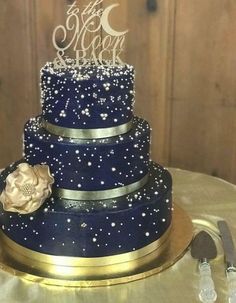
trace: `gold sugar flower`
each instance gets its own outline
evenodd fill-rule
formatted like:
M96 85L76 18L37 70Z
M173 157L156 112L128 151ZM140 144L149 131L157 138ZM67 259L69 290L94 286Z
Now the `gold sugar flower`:
M2 202L4 210L11 212L16 212L20 214L28 214L34 212L40 208L47 198L49 198L52 192L52 184L54 183L54 179L51 175L48 165L37 165L33 167L26 163L21 163L13 173L9 174L6 180L6 186L4 190L0 196L0 201Z

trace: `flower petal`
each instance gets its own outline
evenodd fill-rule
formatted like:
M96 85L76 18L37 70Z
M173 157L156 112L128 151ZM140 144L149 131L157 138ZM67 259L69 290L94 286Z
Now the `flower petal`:
M17 186L21 186L23 184L27 183L36 185L37 183L37 177L35 174L33 167L26 163L23 163L19 165L16 171L18 173L16 182L15 182Z
M16 195L12 195L11 193L5 192L5 196L7 200L11 201L11 204L15 207L21 207L30 201L31 197L29 195L28 197L24 196L22 192L18 191Z
M5 190L4 191L10 194L17 195L18 191L19 193L19 188L13 183L14 184L10 184L8 181L5 187Z
M51 174L50 171L50 170L49 166L45 165L37 165L33 167L35 168L34 169L37 176L43 180L47 181L48 184L52 185L54 183L54 179Z

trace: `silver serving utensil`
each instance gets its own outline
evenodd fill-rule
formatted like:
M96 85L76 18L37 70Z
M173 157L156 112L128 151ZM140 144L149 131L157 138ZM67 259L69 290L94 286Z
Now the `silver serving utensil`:
M191 254L193 258L199 260L199 271L200 275L199 290L199 298L201 302L206 303L211 303L215 302L217 298L217 294L215 290L214 282L212 278L211 272L211 268L209 262L209 260L215 259L217 255L217 251L215 243L211 236L207 232L203 231L196 235L191 246Z
M218 227L220 231L221 236L225 255L226 269L226 274L228 282L228 298L230 303L236 303L236 253L235 248L230 230L228 224L224 221L219 221L218 223Z

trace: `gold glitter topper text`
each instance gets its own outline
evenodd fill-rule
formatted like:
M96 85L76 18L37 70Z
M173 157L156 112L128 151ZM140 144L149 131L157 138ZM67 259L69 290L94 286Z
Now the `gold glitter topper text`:
M54 61L55 68L67 68L66 59L66 52L71 49L75 52L74 64L78 66L94 64L97 65L122 65L124 64L120 57L124 49L125 36L128 32L128 30L120 32L113 29L109 22L109 17L112 10L120 4L116 3L104 8L100 8L103 0L96 0L91 2L81 10L77 5L76 1L70 6L67 12L67 17L66 24L57 26L54 31L52 40L53 44L57 51L57 57ZM102 38L102 29L107 34Z

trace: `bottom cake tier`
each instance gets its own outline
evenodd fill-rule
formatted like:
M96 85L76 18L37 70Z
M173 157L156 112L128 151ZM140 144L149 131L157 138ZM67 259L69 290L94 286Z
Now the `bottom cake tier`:
M33 256L44 256L45 262L54 256L78 258L86 261L90 258L94 258L115 257L110 259L112 263L117 256L124 256L123 262L129 260L132 252L132 259L139 258L150 253L158 248L166 239L171 226L172 212L172 181L171 176L167 170L152 162L150 173L149 182L140 190L131 194L116 199L97 201L81 201L63 200L56 197L52 197L37 211L29 215L23 215L7 212L2 209L0 211L0 220L3 237L6 244L13 250L19 250L19 254L28 254ZM10 167L3 172L0 179L0 191L4 189L6 176L14 170L17 164Z

